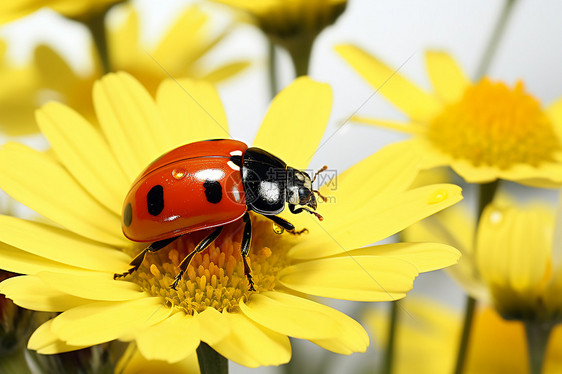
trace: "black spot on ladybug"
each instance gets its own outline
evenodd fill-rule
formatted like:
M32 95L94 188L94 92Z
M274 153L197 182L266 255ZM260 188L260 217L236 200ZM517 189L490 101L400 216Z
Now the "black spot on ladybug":
M204 140L207 141L211 142L216 141L220 141L225 139L206 139L208 140Z
M230 157L230 161L231 161L236 165L241 168L242 168L242 156L238 155L233 155L231 156Z
M210 180L208 178L204 183L203 185L205 189L205 194L208 202L215 204L219 203L222 199L222 188L219 182L214 180Z
M163 186L159 185L155 185L155 186L151 188L147 195L147 205L149 214L156 216L160 214L164 209Z
M125 208L123 214L123 222L126 227L129 227L132 221L132 207L130 203L128 203Z

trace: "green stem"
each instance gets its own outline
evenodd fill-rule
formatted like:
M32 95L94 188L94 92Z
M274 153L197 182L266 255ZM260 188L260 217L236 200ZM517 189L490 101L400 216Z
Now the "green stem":
M473 321L474 312L476 304L476 299L468 295L465 308L465 314L462 331L457 358L454 374L459 374L463 373L464 368L467 355L468 348L471 329Z
M491 182L478 185L479 189L478 203L477 218L477 222L476 226L477 228L479 223L483 212L487 205L492 202L499 185L500 180L498 179Z
M467 295L464 320L455 369L454 374L462 374L464 370L471 332L472 328L474 313L476 305L476 299L469 295ZM493 200L499 185L499 179L491 182L478 185L479 191L477 213L477 219L475 227L475 237L476 235L476 231L484 210ZM475 258L477 249L475 243L473 250L473 259ZM476 237L473 242L476 243Z
M278 92L277 77L277 70L276 55L275 44L269 39L268 46L268 71L269 79L270 95L272 99L276 96Z
M32 374L29 368L25 357L25 348L22 348L10 355L4 355L0 357L0 373L11 373Z
M525 329L527 340L527 345L528 349L530 374L541 374L543 364L549 337L553 326L536 322L526 322L525 324Z
M497 47L503 36L507 24L517 0L505 0L504 6L484 51L484 53L476 72L475 79L479 80L486 74L497 51Z
M108 47L107 40L107 34L105 24L105 18L107 11L103 11L93 15L88 19L84 23L89 29L98 53L102 66L104 73L107 73L111 71L111 67L109 57Z
M391 302L390 317L390 322L388 328L387 342L385 354L383 360L381 374L391 374L393 370L393 363L395 347L396 337L396 328L398 323L399 315L398 310L399 306L397 301Z
M294 66L295 72L296 77L304 76L308 75L310 61L313 44L315 37L307 36L302 36L301 38L297 38L289 40L286 40L283 44L289 53L291 57Z
M228 360L217 352L207 344L202 341L197 349L197 353L201 374L228 374Z

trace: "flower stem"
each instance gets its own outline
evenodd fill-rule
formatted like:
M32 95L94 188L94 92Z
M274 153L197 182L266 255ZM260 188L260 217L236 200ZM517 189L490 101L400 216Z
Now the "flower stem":
M207 344L202 341L197 349L197 353L201 374L228 374L228 360L217 352Z
M543 363L548 341L552 328L550 325L536 322L525 321L525 329L527 340L530 370L529 371L530 374L541 374Z
M105 26L105 18L107 11L102 11L95 14L88 18L84 23L89 29L98 53L102 66L104 73L107 73L111 71L108 49L107 38L107 34Z
M465 310L465 315L463 324L462 333L460 341L456 364L454 373L459 374L463 373L468 349L470 334L473 321L474 312L476 304L476 299L468 295L467 296Z
M276 55L275 44L269 39L268 46L268 68L270 95L272 99L275 97L278 92L277 77L277 70Z
M505 31L507 23L512 13L512 11L517 0L505 0L504 6L484 51L484 53L476 72L475 79L479 80L486 74L497 51L497 47Z
M455 369L454 374L463 374L465 364L473 321L475 306L476 308L476 299L469 295L467 295L464 320ZM479 191L477 213L477 218L475 234L483 212L487 205L492 202L499 185L499 179L491 182L478 185ZM474 256L477 249L474 245L473 256ZM475 237L474 243L476 243L476 239Z
M283 44L288 51L291 57L294 66L295 72L296 77L304 76L308 75L310 60L313 44L315 37L303 35L302 37L289 40L285 41Z
M25 348L21 348L23 349L19 349L10 355L2 355L0 358L0 373L12 373L31 374L31 371L28 366L27 362L25 358Z
M391 302L390 315L390 322L388 328L387 342L385 355L383 359L381 374L391 374L393 369L393 364L394 352L396 337L396 329L398 322L399 317L398 308L398 302L396 301Z
M476 228L480 220L483 212L487 205L492 202L499 185L500 180L498 179L491 182L478 185L479 191L478 202L477 219L477 223Z

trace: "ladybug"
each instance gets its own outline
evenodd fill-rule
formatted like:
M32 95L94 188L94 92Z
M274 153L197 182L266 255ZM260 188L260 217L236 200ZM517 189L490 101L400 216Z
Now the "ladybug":
M313 181L320 172L326 170L326 165L315 174L313 179L305 172L290 167L281 159L262 149L255 147L250 148L243 142L227 139L216 139L196 142L181 146L163 155L150 164L133 183L123 203L122 229L125 236L134 242L152 242L130 262L131 268L126 272L114 275L114 279L131 274L139 268L147 252L156 252L182 236L195 231L215 228L179 264L180 271L171 286L174 290L195 254L203 251L215 241L226 224L240 220L244 223L241 250L245 273L251 291L255 291L250 268L246 258L250 249L252 231L249 210L269 219L291 234L302 234L306 229L296 231L294 225L277 215L282 212L287 204L292 213L297 214L305 211L322 220L322 216L316 212L317 202L314 193L326 202L325 197L312 188Z

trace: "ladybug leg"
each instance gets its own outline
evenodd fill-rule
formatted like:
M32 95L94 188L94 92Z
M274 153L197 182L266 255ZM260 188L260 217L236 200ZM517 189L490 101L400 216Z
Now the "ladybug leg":
M175 290L179 281L180 281L195 254L203 251L211 245L217 238L220 234L223 228L222 226L218 227L200 242L197 245L192 252L189 253L182 261L179 265L180 270L179 274L175 277L174 281L170 287Z
M280 217L272 215L265 215L263 216L271 220L276 224L291 234L298 235L309 232L307 231L309 230L305 228L296 232L294 225L288 221Z
M144 249L136 256L133 259L129 264L133 267L126 272L119 274L114 274L114 279L116 279L127 276L127 275L131 274L139 268L143 261L147 252L155 252L163 248L174 241L181 236L178 236L154 242Z
M291 213L296 214L303 213L301 212L305 211L315 216L321 221L323 220L323 217L319 214L309 209L303 207L295 208L297 207L293 204L288 204Z
M255 291L253 279L251 273L251 269L247 261L247 257L249 253L250 249L252 235L251 222L250 216L247 212L243 217L243 220L245 223L241 246L241 253L243 261L244 267L244 272L248 280L249 284L249 291Z

